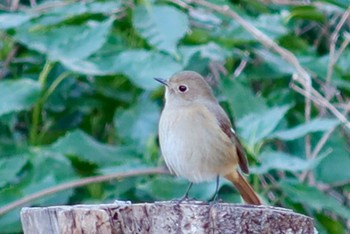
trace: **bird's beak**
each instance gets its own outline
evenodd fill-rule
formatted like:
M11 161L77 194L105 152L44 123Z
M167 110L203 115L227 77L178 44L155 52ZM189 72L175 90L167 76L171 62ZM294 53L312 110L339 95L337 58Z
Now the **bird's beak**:
M168 84L167 80L160 78L154 78L155 80L166 86L168 86Z

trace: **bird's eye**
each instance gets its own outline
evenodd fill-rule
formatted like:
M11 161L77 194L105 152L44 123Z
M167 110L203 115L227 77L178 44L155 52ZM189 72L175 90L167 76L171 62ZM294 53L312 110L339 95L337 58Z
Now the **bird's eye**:
M187 91L187 89L188 89L186 85L180 85L178 88L179 91L183 93Z

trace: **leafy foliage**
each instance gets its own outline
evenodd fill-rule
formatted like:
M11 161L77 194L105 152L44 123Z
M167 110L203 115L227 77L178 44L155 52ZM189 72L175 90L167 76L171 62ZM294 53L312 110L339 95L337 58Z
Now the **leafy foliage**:
M305 97L296 92L293 80L296 70L291 62L263 46L261 38L255 38L238 23L229 17L194 3L189 7L161 1L140 1L136 3L110 0L98 1L41 1L35 6L36 1L12 1L0 3L0 176L0 207L36 192L88 176L104 175L119 171L127 172L163 164L157 141L157 125L161 110L163 90L152 78L157 77L167 78L181 70L195 70L205 76L214 89L217 98L231 117L248 155L251 171L249 179L267 204L291 208L314 218L316 227L320 233L345 233L349 226L350 157L349 130L340 118L330 112L316 94L309 110ZM313 88L348 119L350 84L349 18L342 19L349 14L348 0L315 1L301 5L281 5L258 1L227 1L210 1L219 5L226 4L253 27L293 53L312 78ZM30 202L26 205L41 205L112 202L114 198L138 202L177 198L182 195L187 185L186 180L163 175L127 177L127 178L68 189ZM1 233L21 232L18 209L0 215ZM215 181L194 186L191 195L199 199L209 200L214 194ZM238 195L231 184L223 180L220 184L220 195L225 201L239 202Z

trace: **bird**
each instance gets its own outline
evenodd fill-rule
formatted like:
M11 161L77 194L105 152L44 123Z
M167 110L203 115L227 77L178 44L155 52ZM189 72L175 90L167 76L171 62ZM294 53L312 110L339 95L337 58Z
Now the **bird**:
M158 129L159 141L160 149L165 162L170 172L180 177L184 177L190 182L189 187L183 198L187 198L189 191L193 184L212 180L216 179L216 189L214 198L217 198L218 190L219 178L223 177L231 181L240 194L246 204L257 205L262 204L258 196L241 173L249 174L247 159L243 147L231 125L229 118L215 97L211 88L204 78L199 73L192 71L181 71L171 76L168 80L161 78L153 78L165 86L165 103L160 117Z

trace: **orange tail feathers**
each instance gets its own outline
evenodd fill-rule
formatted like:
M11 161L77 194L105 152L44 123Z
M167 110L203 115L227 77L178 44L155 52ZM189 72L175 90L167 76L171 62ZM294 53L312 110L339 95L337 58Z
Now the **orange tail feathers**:
M244 177L237 171L234 171L234 172L225 176L225 178L232 182L237 190L238 190L240 194L245 202L245 203L255 205L262 205L262 204L258 196L253 189L248 183Z

